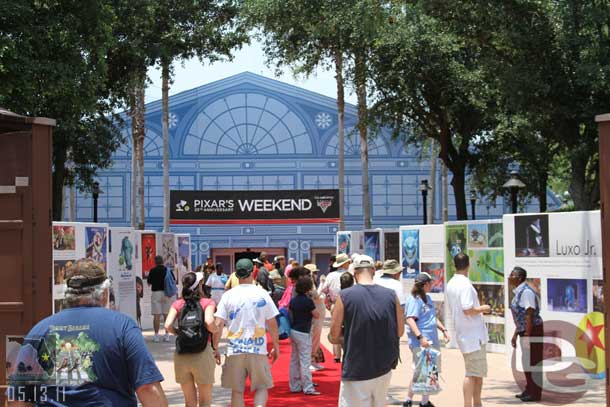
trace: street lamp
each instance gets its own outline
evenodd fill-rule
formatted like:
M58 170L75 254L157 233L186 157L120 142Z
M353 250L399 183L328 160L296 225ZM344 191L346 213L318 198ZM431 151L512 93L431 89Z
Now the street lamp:
M428 180L426 179L421 180L420 189L422 195L423 207L423 225L427 224L427 196L429 187L428 184Z
M470 190L470 197L472 216L472 220L476 220L476 204L477 198L476 191L474 188Z
M98 218L98 200L100 192L99 184L96 180L93 184L92 190L93 202L93 222L97 224Z
M514 170L510 172L511 177L503 186L503 188L508 189L511 195L511 209L513 214L517 214L517 196L518 190L526 186L517 176L519 171Z

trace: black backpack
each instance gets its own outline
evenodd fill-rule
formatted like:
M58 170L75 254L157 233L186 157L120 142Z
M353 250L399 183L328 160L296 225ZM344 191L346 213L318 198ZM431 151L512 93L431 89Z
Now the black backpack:
M208 342L208 337L209 333L204 322L203 310L198 300L190 299L185 301L185 305L180 314L178 325L178 335L176 341L176 350L178 354L191 353L196 353L201 352L205 349Z

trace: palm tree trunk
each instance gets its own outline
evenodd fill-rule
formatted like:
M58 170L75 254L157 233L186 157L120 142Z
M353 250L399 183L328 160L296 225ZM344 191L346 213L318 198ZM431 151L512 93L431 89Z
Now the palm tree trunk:
M131 227L135 229L137 225L137 200L136 198L137 194L138 152L137 118L136 93L135 87L130 90L129 102L130 106L131 128L132 143L131 160Z
M371 220L370 197L369 187L368 164L368 137L367 133L368 127L368 118L366 82L366 58L363 52L361 51L356 53L355 62L355 77L358 106L358 125L360 137L361 147L362 181L362 201L364 221L364 229L371 229Z
M163 192L163 232L169 232L169 201L170 197L169 174L169 130L168 126L169 112L169 94L170 61L163 57L162 62L162 125L163 139Z
M335 61L337 92L338 124L338 158L339 162L338 175L339 201L340 221L339 230L345 230L344 210L345 202L345 157L344 112L345 108L344 91L343 66L343 56L341 51L335 49Z
M436 177L437 163L437 151L435 142L432 139L430 147L430 163L429 182L430 190L428 203L427 220L427 224L434 224L434 213L435 203L437 195Z
M139 209L139 218L138 229L143 230L145 229L145 207L144 184L144 150L145 128L145 106L144 102L145 94L145 79L143 78L138 85L137 92L137 119L138 163L138 185Z

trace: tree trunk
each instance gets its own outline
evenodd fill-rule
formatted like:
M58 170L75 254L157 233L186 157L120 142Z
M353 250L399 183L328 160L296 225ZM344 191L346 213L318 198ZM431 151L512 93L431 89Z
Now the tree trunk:
M63 195L66 173L65 165L67 158L66 148L56 148L53 157L54 170L52 176L53 181L52 186L53 191L52 198L52 205L53 221L61 221L63 212Z
M543 213L547 211L547 198L548 176L548 171L542 171L539 175L539 189L538 193L539 207L540 212Z
M137 194L138 152L137 116L136 95L137 91L134 86L130 91L129 103L130 105L131 129L132 144L131 159L131 227L135 229L137 226Z
M442 207L443 205L442 216L443 222L448 222L448 174L447 167L443 161L441 161L442 188Z
M75 186L72 184L69 189L70 195L69 193L70 205L70 210L69 221L71 222L75 222L76 218L76 199Z
M143 78L138 85L136 99L137 109L137 113L136 115L137 119L138 155L138 185L139 209L139 218L138 229L143 230L145 229L145 207L144 184L144 151L145 129L145 106L144 102L145 94L145 79Z
M344 112L345 108L344 91L343 66L343 56L341 51L335 50L335 63L337 91L338 127L338 158L339 162L338 175L339 201L339 205L340 221L339 230L345 230L344 210L345 202L345 155Z
M355 80L358 104L358 127L360 136L361 148L362 180L362 202L364 221L364 229L371 229L371 217L370 198L369 185L368 162L368 134L367 136L368 124L367 93L366 88L366 56L361 52L357 52L355 58Z
M457 220L467 220L468 218L466 201L465 188L465 165L462 161L456 163L454 159L454 168L450 168L452 172L452 177L451 184L453 189L455 201L456 209L456 216Z
M436 176L437 162L437 158L436 143L431 138L430 153L430 163L429 182L430 190L428 203L427 220L427 224L434 224L434 213L435 203L437 195Z
M586 185L586 171L587 159L578 154L570 154L571 171L571 175L569 189L570 194L573 201L575 210L591 210L590 202L590 198L588 195Z
M168 125L169 115L169 91L170 69L170 61L163 57L162 64L162 121L163 143L163 217L163 232L169 232L169 201L170 197L169 166L169 129Z

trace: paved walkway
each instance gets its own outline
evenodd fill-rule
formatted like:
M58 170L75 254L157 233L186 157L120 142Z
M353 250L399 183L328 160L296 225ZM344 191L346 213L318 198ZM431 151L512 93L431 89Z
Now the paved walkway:
M513 396L520 391L512 378L512 374L505 355L488 353L489 374L483 385L483 402L485 407L517 406L523 404ZM464 373L463 358L457 349L442 349L442 363L441 384L443 391L439 394L431 397L431 401L438 407L458 407L462 405L462 380ZM152 332L144 332L147 343L165 379L163 386L171 406L184 406L180 386L174 382L173 361L173 355L174 347L173 340L169 343L152 343ZM400 401L404 400L406 393L406 386L412 373L410 365L411 356L407 344L405 335L401 342L401 360L403 361L393 373L389 395ZM577 401L568 405L579 407L601 406L605 404L604 382L600 380L594 382L595 388ZM216 380L213 393L213 406L224 407L230 405L230 391L220 388L220 378L221 370L218 366L215 372ZM322 342L328 349L332 349L326 338L328 331L328 320L322 336ZM313 398L304 399L303 407L308 402L315 403ZM527 403L528 406L546 405L541 403ZM276 406L271 399L268 406L272 407Z

